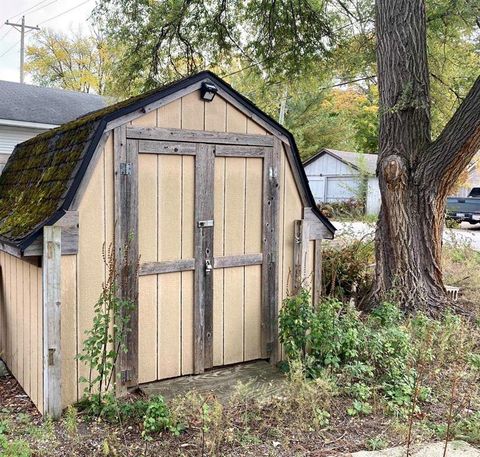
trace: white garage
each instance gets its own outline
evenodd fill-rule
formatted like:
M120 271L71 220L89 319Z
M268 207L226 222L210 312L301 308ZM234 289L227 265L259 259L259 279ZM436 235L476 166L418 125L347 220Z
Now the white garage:
M366 198L366 213L375 215L379 213L381 199L376 174L377 154L371 154L342 151L324 148L305 162L304 167L311 189L317 203L328 203L346 201L354 199Z

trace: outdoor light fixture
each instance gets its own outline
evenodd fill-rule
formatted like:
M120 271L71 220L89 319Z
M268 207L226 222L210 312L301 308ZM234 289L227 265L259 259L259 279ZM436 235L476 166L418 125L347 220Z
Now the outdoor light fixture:
M203 82L200 89L202 99L208 102L211 102L214 98L218 90L216 86L212 83L208 82Z

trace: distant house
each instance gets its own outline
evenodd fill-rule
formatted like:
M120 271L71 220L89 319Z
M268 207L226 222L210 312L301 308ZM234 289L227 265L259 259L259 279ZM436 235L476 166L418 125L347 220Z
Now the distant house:
M7 81L0 81L0 172L11 153L17 144L27 140L49 129L70 121L87 113L104 107L107 103L102 96L53 88L41 87Z
M366 213L375 215L379 213L381 200L376 172L377 155L342 151L324 148L305 162L304 167L312 192L317 203L326 202L338 202L361 198L361 193L366 191ZM362 183L367 186L362 189Z

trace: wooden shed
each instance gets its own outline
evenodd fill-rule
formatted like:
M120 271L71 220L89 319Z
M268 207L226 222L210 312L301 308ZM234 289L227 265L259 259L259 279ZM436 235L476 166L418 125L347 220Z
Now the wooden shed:
M277 315L284 296L302 280L308 280L317 298L320 290L320 239L333 237L335 228L317 210L291 134L213 73L202 72L172 84L87 115L17 145L0 178L0 355L40 411L58 417L62 408L82 397L83 388L78 380L87 370L75 357L82 348L85 330L92 326L93 310L106 275L102 249L112 243L119 254L128 239L130 260L141 259L138 274L126 274L118 293L136 302L126 352L119 367L122 389L157 380L199 373L211 368L259 359L279 360L282 352L278 342Z

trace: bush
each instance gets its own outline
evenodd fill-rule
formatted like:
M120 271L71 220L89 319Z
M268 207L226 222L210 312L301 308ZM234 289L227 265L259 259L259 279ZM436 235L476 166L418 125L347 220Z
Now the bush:
M365 213L365 202L360 199L349 199L345 201L332 202L326 203L320 203L318 206L319 210L328 218L341 219L359 219L363 217Z
M280 338L289 361L301 361L307 376L315 378L326 368L338 374L343 386L355 400L348 414L352 415L370 412L371 408L368 403L374 391L378 391L386 399L394 405L403 406L409 404L414 389L413 348L411 337L406 326L402 324L402 315L394 304L386 303L376 309L371 315L364 319L354 307L334 299L325 299L314 308L311 304L309 291L302 290L298 295L286 299L280 313Z
M142 435L147 438L154 434L157 434L163 431L168 431L176 435L180 434L184 427L174 422L172 415L163 397L161 396L157 396L152 398L148 405L143 422L143 430Z
M122 423L140 420L146 414L149 403L147 400L140 399L133 401L128 401L117 399L113 393L102 394L101 400L97 393L88 397L84 397L77 405L79 409L91 417L99 418L107 422L114 423Z
M346 300L353 298L357 301L369 292L373 284L374 245L372 241L351 240L341 243L332 243L322 249L322 272L323 296L335 297L341 300Z
M441 319L436 320L421 314L406 318L395 304L383 303L368 314L361 313L352 306L328 297L314 307L308 291L302 290L296 296L287 298L280 313L280 340L283 344L289 367L298 370L298 363L307 377L315 379L325 376L326 369L343 393L348 395L353 402L346 412L353 416L372 412L373 399L378 399L394 414L405 417L428 405L432 405L436 414L447 414L448 405L454 402L464 404L467 398L477 395L480 364L479 330L478 325L450 312L445 312ZM452 398L452 387L459 383L464 392L460 397L464 399ZM467 430L477 417L473 417L458 426ZM471 407L464 407L471 412Z

